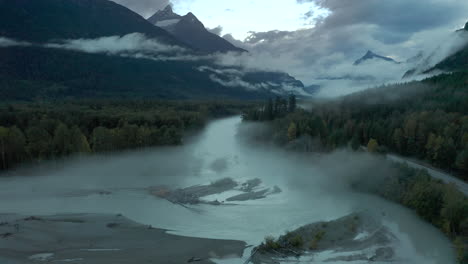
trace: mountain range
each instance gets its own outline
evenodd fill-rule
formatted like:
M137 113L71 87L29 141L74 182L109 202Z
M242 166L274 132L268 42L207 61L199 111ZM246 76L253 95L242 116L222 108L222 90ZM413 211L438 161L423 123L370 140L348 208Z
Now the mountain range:
M25 100L44 99L114 97L121 98L163 98L173 99L210 98L231 98L256 99L292 93L305 94L303 84L286 73L245 70L240 67L221 66L216 63L210 52L217 51L239 50L225 41L219 42L220 37L210 33L213 40L204 37L206 28L191 14L181 17L180 27L188 31L197 29L203 42L189 41L155 25L128 9L109 0L42 0L38 1L24 0L0 0L0 43L4 37L12 44L0 46L0 100ZM201 49L197 43L213 42L212 49Z
M159 27L164 29L178 39L195 48L200 51L212 53L213 52L227 52L231 51L236 52L246 52L246 50L237 47L221 37L208 31L200 20L191 12L183 16L174 13L170 4L165 9L157 11L154 15L147 19L148 21Z

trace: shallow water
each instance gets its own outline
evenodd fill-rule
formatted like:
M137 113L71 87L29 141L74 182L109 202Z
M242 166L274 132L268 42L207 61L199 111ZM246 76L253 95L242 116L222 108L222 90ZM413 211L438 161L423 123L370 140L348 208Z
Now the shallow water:
M346 178L341 178L347 171L355 173L382 173L374 171L365 171L363 164L376 161L368 157L363 158L344 153L338 155L334 164L315 160L311 155L292 154L271 147L259 146L247 146L237 135L240 118L236 117L216 121L210 124L203 133L184 146L96 157L72 159L59 168L42 169L35 178L17 176L0 180L0 213L15 213L27 215L44 215L61 213L120 213L131 219L141 223L167 229L176 234L199 237L242 240L252 245L257 245L268 235L278 236L285 232L313 222L333 220L353 212L365 210L385 215L384 225L390 228L398 238L397 255L400 263L455 263L449 241L438 231L418 218L411 211L373 196L353 192L346 187ZM234 205L216 206L204 205L192 206L193 210L150 196L144 188L157 185L184 186L207 183L229 176L238 182L259 177L265 186L279 186L284 192L259 200L243 202ZM323 252L315 257L314 263L333 255L333 252ZM105 190L112 193L108 195L92 193L96 190ZM218 261L222 263L240 263L239 259ZM32 174L30 169L23 174ZM21 169L15 175L22 175ZM353 167L348 164L359 164Z

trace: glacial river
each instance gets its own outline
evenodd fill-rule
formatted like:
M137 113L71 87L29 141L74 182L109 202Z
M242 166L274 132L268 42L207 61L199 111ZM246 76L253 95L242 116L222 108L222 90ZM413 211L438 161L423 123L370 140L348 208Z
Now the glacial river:
M258 145L246 145L238 134L241 121L239 117L213 121L204 131L182 146L83 158L75 158L58 165L17 170L12 177L0 179L0 213L15 213L25 215L45 215L69 213L102 213L121 214L140 223L170 230L175 234L198 237L241 240L256 246L268 235L278 236L303 225L319 221L330 221L357 211L369 211L385 216L382 224L389 228L397 238L396 252L398 263L448 264L456 262L450 242L439 231L423 221L410 211L400 206L373 196L354 192L346 184L348 174L382 174L370 156L339 152L321 158L310 155L288 153L279 149ZM262 199L221 206L197 205L187 208L150 195L145 188L161 185L180 187L209 183L227 177L242 182L249 179L260 178L265 186L279 186L283 192ZM333 256L334 252L324 252L316 256L314 263L319 263L323 259ZM220 263L243 263L244 259L214 260ZM209 198L223 201L226 195L218 195ZM251 253L247 248L245 255Z

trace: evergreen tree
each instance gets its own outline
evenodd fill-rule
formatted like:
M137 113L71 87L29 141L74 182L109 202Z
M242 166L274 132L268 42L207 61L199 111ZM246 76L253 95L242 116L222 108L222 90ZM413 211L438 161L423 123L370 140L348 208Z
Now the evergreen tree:
M297 106L296 97L294 94L292 94L289 96L288 107L288 112L295 112Z

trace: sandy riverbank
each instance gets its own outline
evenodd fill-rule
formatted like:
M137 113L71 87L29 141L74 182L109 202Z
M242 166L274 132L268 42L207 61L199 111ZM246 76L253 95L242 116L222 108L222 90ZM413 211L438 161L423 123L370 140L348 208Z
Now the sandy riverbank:
M76 214L72 215L59 215L39 217L29 217L17 215L9 215L1 214L0 219L0 263L16 264L31 263L84 263L88 264L149 263L187 263L191 260L198 260L194 263L214 263L211 259L238 257L242 255L246 245L245 242L237 241L194 238L172 235L163 230L139 224L119 215Z

